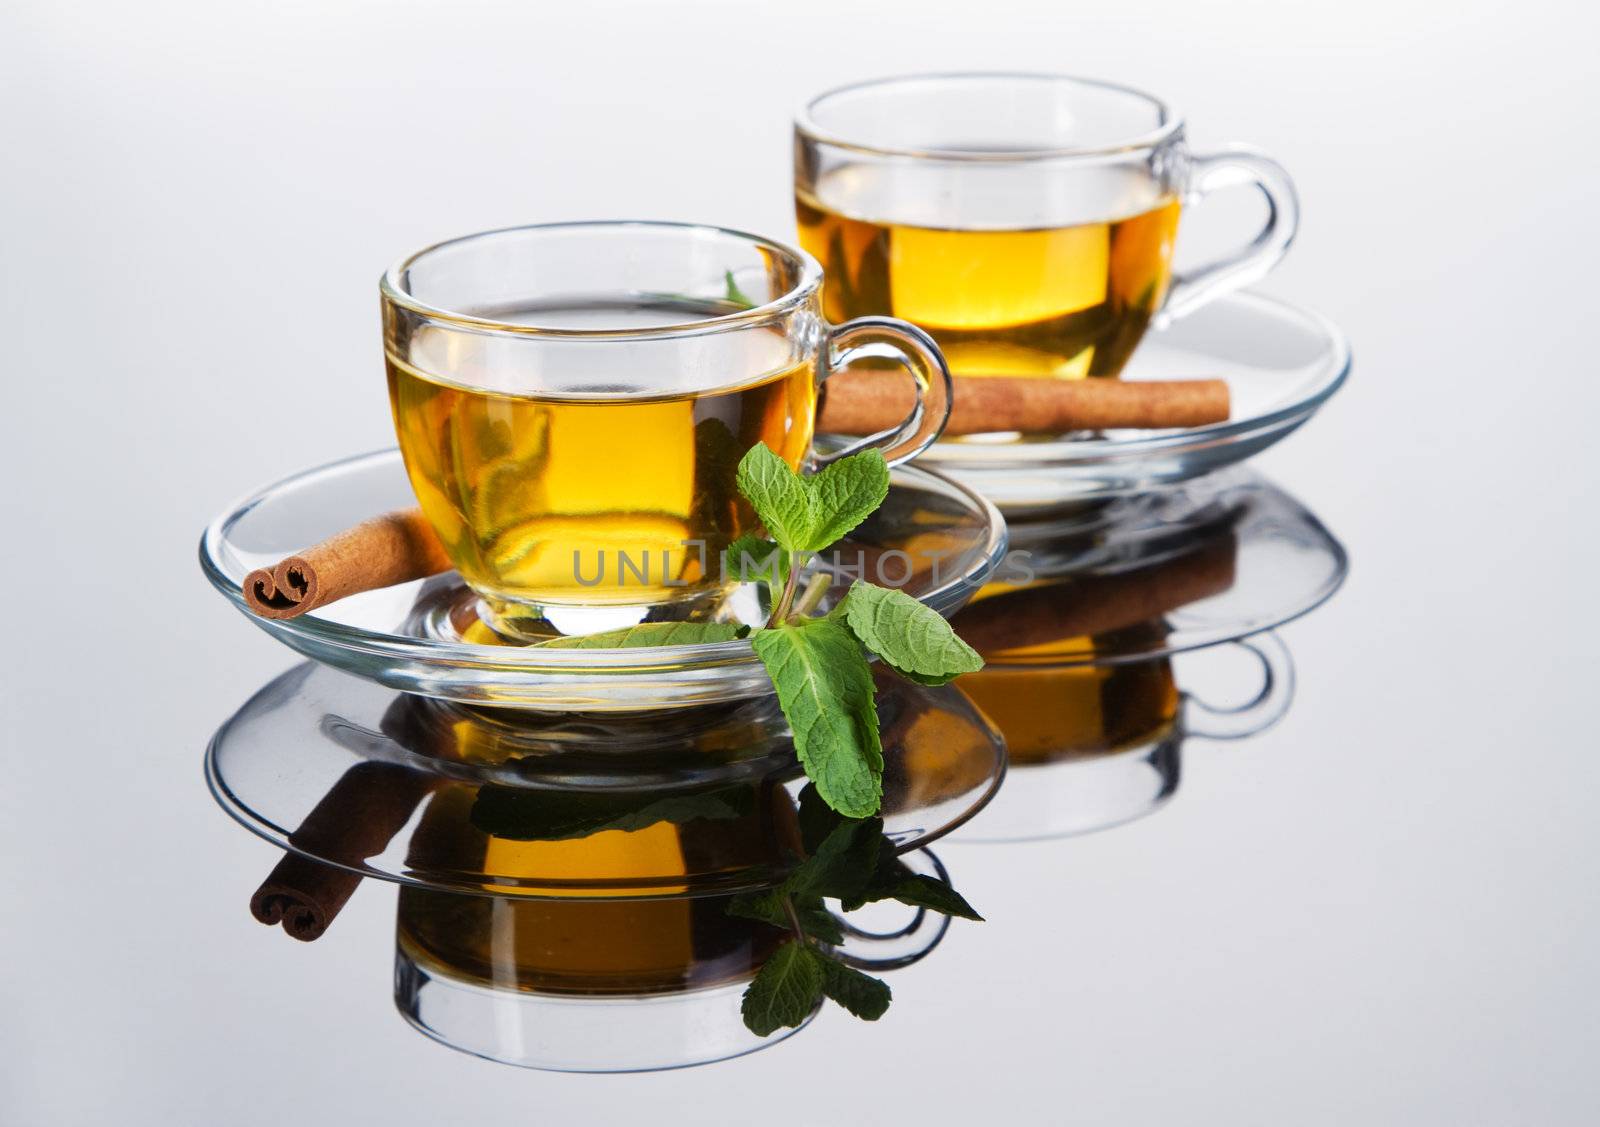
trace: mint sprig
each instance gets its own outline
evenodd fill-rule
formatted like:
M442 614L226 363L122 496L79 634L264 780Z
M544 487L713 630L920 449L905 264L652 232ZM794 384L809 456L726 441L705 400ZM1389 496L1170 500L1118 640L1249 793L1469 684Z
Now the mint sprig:
M936 612L904 593L857 580L831 614L813 617L811 610L828 585L828 576L816 575L803 593L798 582L807 558L848 535L882 504L890 487L889 469L880 451L869 449L831 463L816 474L802 475L763 443L745 452L737 467L737 485L763 523L768 539L748 534L735 540L723 554L724 574L738 581L765 580L776 594L765 626L753 630L725 623L652 623L585 637L556 639L541 644L569 648L611 648L704 643L748 636L775 689L793 734L799 761L821 797L838 813L851 818L868 818L881 808L883 759L868 651L905 679L934 686L982 667L982 660Z

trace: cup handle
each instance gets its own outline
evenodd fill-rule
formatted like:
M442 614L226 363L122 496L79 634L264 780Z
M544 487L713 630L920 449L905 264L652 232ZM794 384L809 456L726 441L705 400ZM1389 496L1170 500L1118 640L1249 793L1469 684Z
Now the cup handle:
M1262 688L1253 699L1240 705L1228 707L1212 706L1193 696L1187 696L1185 704L1184 731L1187 736L1216 740L1238 740L1256 735L1275 725L1286 713L1294 696L1295 678L1293 662L1287 649L1275 633L1268 631L1234 644L1252 653L1260 661L1264 675ZM1191 722L1191 712L1197 712L1202 719L1198 722Z
M1157 329L1189 314L1218 297L1259 280L1277 265L1289 248L1298 228L1299 202L1291 177L1281 165L1248 146L1230 145L1212 154L1191 156L1191 181L1184 207L1192 207L1212 192L1229 187L1253 185L1266 197L1269 209L1264 225L1252 241L1239 250L1205 266L1175 276L1163 306L1154 320Z
M912 375L916 386L916 400L912 410L901 423L863 438L838 451L817 457L820 466L872 447L881 448L891 468L919 456L938 439L948 421L953 397L953 377L937 345L925 331L900 319L868 315L831 328L821 382L860 357L883 357L896 360Z
M835 916L845 936L845 942L833 949L834 956L846 964L859 970L881 972L908 966L921 960L941 942L950 925L950 917L918 907L904 926L892 932L869 932L858 927L845 917ZM941 861L928 849L920 849L901 857L913 870L936 876L948 884L948 873Z

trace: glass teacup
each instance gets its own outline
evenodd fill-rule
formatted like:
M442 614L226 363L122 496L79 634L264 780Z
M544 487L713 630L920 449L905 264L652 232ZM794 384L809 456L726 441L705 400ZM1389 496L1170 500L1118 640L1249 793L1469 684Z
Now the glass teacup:
M1189 152L1182 121L1155 97L1122 86L1063 76L1028 74L947 74L876 80L823 93L805 107L795 125L795 193L801 245L822 261L827 274L824 308L831 318L891 313L929 330L958 376L1074 377L1118 375L1152 319L1175 318L1266 274L1286 252L1297 223L1296 195L1287 173L1270 159L1237 146L1204 156ZM1245 247L1197 271L1173 276L1172 253L1181 211L1215 188L1251 183L1263 192L1270 208L1264 227Z
M940 429L923 423L923 397L947 407L949 374L932 340L912 325L876 316L830 327L821 313L821 269L809 255L758 237L710 227L666 223L594 222L514 228L453 239L408 256L386 272L381 284L389 390L400 447L420 505L497 632L513 637L548 634L547 611L610 609L584 629L696 614L726 592L720 553L757 522L735 485L736 465L754 444L765 443L794 467L811 460L819 384L854 357L892 355L917 379L918 405L901 426L872 439L896 465L924 450Z

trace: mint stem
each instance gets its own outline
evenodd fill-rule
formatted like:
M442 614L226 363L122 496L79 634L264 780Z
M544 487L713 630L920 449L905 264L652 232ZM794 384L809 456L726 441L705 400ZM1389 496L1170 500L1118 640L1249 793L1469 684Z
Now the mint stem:
M811 613L831 585L831 577L825 574L817 574L812 576L807 585L795 602L793 616L798 617L806 616Z
M787 579L781 595L775 604L765 626L770 628L780 625L788 619L794 599L797 585L800 565L799 553L791 553Z

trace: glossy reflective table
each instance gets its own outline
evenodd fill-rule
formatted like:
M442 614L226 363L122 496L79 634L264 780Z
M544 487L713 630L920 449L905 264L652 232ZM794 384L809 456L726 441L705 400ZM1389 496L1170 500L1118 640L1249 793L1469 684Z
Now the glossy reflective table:
M33 1125L468 1123L800 1124L875 1119L933 1124L1591 1124L1600 1117L1593 1016L1600 980L1594 697L1600 556L1592 434L1600 398L1589 349L1592 181L1580 139L1597 94L1584 35L1528 34L1504 12L1347 6L1310 13L1157 5L1096 22L1064 7L807 6L805 28L852 28L809 64L834 73L777 77L773 44L796 41L793 14L694 7L431 6L372 21L335 5L297 11L292 27L266 11L24 3L0 16L18 174L4 179L13 384L0 431L8 478L0 879L10 898L0 926L0 1122ZM1332 316L1356 346L1355 374L1313 421L1250 464L1299 501L1349 551L1349 578L1325 605L1275 630L1296 669L1293 702L1274 726L1243 741L1183 741L1173 791L1156 810L1112 828L1022 843L933 845L986 923L955 923L932 956L889 977L896 999L876 1025L828 1009L789 1041L735 1060L677 1071L606 1077L527 1072L448 1050L411 1030L393 1007L397 889L363 881L323 938L305 945L251 919L247 899L281 852L240 828L207 796L200 755L219 725L297 660L226 607L195 571L193 532L254 485L392 441L376 353L373 277L393 248L494 221L612 213L713 218L783 235L787 113L809 89L894 66L1060 67L1063 42L1087 69L1148 83L1189 107L1208 142L1254 138L1292 168L1307 204L1302 235L1265 292ZM1248 703L1262 687L1261 661L1229 645L1172 657L1172 685L1216 709ZM684 163L684 119L733 131ZM617 142L599 176L552 174L592 154L595 135ZM432 172L402 161L448 138L453 162Z

